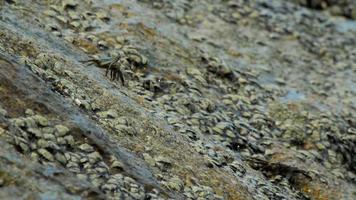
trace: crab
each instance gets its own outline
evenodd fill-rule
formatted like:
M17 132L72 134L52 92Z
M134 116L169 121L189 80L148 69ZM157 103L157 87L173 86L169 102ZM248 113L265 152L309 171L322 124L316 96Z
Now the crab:
M106 72L105 74L107 77L110 72L110 77L113 81L114 80L120 79L122 85L125 85L125 81L123 72L128 69L133 71L135 66L139 66L146 65L148 61L147 58L140 54L139 54L137 50L130 46L122 48L118 51L117 55L113 58L111 58L107 56L106 57L94 56L93 55L91 59L85 61L81 61L84 63L93 64L100 68L106 68Z
M129 62L125 56L123 52L119 52L117 56L113 58L107 57L92 56L92 58L88 60L81 62L91 65L93 64L100 68L104 68L106 69L106 73L105 74L107 77L110 72L110 78L113 80L117 80L119 79L121 81L122 85L125 85L125 81L123 71L128 68L131 69L130 63Z

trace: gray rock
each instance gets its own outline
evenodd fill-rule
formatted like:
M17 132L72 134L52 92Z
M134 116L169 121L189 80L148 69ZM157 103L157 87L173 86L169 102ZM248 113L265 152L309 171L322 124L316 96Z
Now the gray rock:
M56 125L55 128L56 129L55 133L57 137L62 137L68 134L69 130L66 126L60 125Z
M48 122L49 123L47 119L47 118L44 117L40 115L36 115L32 117L36 122L37 124L43 127L46 126L48 126Z
M94 148L90 145L86 143L82 144L78 147L78 148L83 151L89 153L93 152L94 150Z
M117 112L113 109L111 109L107 111L99 112L98 115L102 118L109 118L114 119L118 117L118 116Z
M4 109L0 107L0 116L7 116L7 111Z
M44 158L50 161L54 161L54 157L53 156L50 152L45 149L41 148L43 149L39 149L38 151L39 155L43 156Z

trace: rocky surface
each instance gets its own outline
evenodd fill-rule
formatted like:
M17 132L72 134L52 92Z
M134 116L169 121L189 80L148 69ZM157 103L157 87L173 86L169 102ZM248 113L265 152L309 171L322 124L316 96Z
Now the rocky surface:
M0 197L6 199L356 199L356 193L356 89L356 22L342 17L333 17L334 13L315 10L336 6L346 11L340 14L352 19L353 1L306 1L296 5L293 1L273 0L179 0L175 1L155 0L151 1L113 0L94 1L88 0L57 0L35 1L8 0L1 3L0 38L0 127Z
M348 18L355 19L356 19L356 1L352 0L291 0L294 2L307 7L315 9L325 10L336 16L344 16Z

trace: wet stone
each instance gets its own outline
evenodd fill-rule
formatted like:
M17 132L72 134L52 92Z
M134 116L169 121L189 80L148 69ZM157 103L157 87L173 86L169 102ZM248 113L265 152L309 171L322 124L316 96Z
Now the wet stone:
M74 137L72 135L68 135L64 137L64 139L68 145L73 146L75 143Z
M44 134L49 134L53 135L54 133L54 128L50 127L45 127L41 129L41 132Z
M58 13L56 11L52 10L46 10L42 13L45 15L53 17L57 15Z
M56 140L59 145L63 145L67 144L66 140L62 137L57 137Z
M95 171L100 174L103 174L108 172L107 168L101 167L97 167L96 169L95 167Z
M111 162L110 168L111 166L111 168L124 169L124 164L120 161L114 157L113 156L110 160Z
M82 163L84 171L85 169L87 173L94 173L94 172L93 168L92 163L86 162L84 163Z
M151 166L154 166L155 164L155 160L147 153L143 153L144 160Z
M167 187L172 190L177 191L181 191L181 190L183 187L183 181L177 177L174 177L170 179L169 180L167 184Z
M88 154L89 162L91 163L95 163L103 158L101 157L100 153L95 151L95 152Z
M100 188L105 191L106 191L110 192L108 191L113 191L117 189L119 187L117 185L113 184L105 184Z
M33 135L38 138L42 138L43 136L42 132L38 129L36 128L30 128L26 131L29 133Z
M29 147L26 143L20 142L18 145L21 149L23 152L29 152Z
M56 136L61 137L66 136L69 131L69 130L66 126L60 125L56 125L55 128L56 131L55 132Z
M33 118L36 122L37 124L43 127L46 126L48 126L48 120L44 117L40 115L36 115L34 116L33 117Z
M98 178L94 178L93 180L92 178L90 182L96 187L100 187L103 183L104 181L103 180Z
M31 152L30 157L32 160L38 161L39 157L40 156L36 153L34 152Z
M25 127L26 125L25 126L25 121L22 119L16 119L12 120L12 122L15 126L20 127Z
M102 112L99 112L98 115L103 118L109 118L113 119L118 117L118 115L116 111L112 109L110 109L110 110Z
M67 163L67 160L65 156L61 153L57 152L55 155L55 159L59 162L64 165Z
M37 127L36 122L33 118L25 118L24 121L26 127L29 128L33 128Z
M74 9L78 6L78 2L75 0L63 0L62 3L63 10L64 9Z
M56 137L52 134L43 134L43 138L46 140L51 141L56 141Z
M41 148L46 148L50 146L49 142L43 139L39 139L37 142L37 146Z
M161 156L159 156L154 159L155 160L157 165L162 167L166 166L170 166L172 164L172 160L169 158Z
M4 109L0 108L0 116L5 116L6 118L7 114L7 111Z
M72 161L70 161L66 164L66 168L69 168L74 169L78 168L78 164Z
M89 161L90 160L86 157L84 157L80 159L80 163L85 163Z
M50 161L54 161L54 157L53 156L50 152L45 149L40 149L39 148L38 153L46 159Z
M33 110L29 109L25 109L27 110L25 112L26 116L30 117L28 116L33 116L35 114Z
M81 180L87 180L87 175L85 174L76 174L77 178Z
M94 151L94 148L88 144L86 143L83 144L78 147L78 148L83 151L89 153Z
M116 123L122 125L127 125L128 123L127 124L127 119L124 117L120 117L116 119Z

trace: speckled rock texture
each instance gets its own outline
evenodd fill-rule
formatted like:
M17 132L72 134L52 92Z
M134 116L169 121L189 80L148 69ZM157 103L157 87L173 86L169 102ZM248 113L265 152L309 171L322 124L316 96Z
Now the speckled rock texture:
M0 199L221 199L278 199L356 200L356 28L354 1L240 0L101 0L4 0L0 5Z

